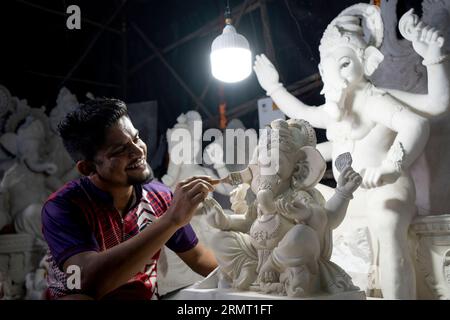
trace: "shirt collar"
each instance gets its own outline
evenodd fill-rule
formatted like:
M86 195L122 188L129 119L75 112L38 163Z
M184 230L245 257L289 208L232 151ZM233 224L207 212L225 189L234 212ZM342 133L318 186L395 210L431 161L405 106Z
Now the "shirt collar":
M113 198L110 193L107 192L97 187L88 177L84 176L82 177L81 177L80 181L82 185L87 191L89 195L93 196L93 198L97 199L104 203L111 205L113 205ZM141 184L137 184L133 186L136 193L136 202L133 206L132 208L139 202L142 196L142 186Z

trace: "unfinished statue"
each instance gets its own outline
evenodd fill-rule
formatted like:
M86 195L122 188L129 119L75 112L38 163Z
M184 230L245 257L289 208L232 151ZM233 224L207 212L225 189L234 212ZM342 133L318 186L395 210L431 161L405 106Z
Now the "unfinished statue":
M331 233L342 221L353 193L361 183L361 178L347 162L338 181L338 186L333 197L326 202L321 194L315 188L325 172L326 163L316 148L316 139L314 129L305 120L282 120L272 120L271 133L270 138L260 140L252 161L248 168L251 173L243 182L249 184L256 197L255 201L247 205L245 214L225 214L219 204L213 199L206 199L203 206L210 224L221 231L215 234L212 239L212 247L219 263L222 279L236 289L257 291L294 297L305 297L321 294L332 294L356 290L349 276L338 266L330 261L332 248ZM273 172L263 172L269 163L262 154L277 155L271 159L279 164Z
M408 246L408 230L411 222L416 213L414 184L408 169L423 151L429 135L429 122L426 115L447 107L444 100L448 95L448 81L440 66L446 57L442 51L442 39L437 31L412 18L409 27L413 35L410 39L417 53L423 57L429 76L429 91L427 95L408 96L400 101L391 94L374 86L368 79L384 58L378 48L382 44L383 26L379 8L369 4L357 4L344 10L329 25L325 31L319 47L321 59L319 69L324 85L325 104L317 107L307 106L287 91L279 81L278 72L265 56L257 56L254 68L260 84L283 112L292 118L308 120L314 127L326 129L329 142L319 145L318 148L327 160L334 159L341 153L348 152L352 155L354 169L363 176L362 187L357 190L349 208L350 215L360 208L365 208L364 215L370 230L374 252L378 252L378 268L374 272L379 279L383 297L390 299L414 299L416 292L414 269ZM338 181L340 174L333 165L334 176ZM415 106L414 110L408 106L409 101Z

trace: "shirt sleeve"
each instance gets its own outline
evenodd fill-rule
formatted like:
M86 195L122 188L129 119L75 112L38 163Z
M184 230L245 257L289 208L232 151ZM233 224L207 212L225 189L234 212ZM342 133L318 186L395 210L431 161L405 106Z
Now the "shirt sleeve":
M49 247L50 252L61 271L64 263L67 259L76 254L87 251L99 251L99 246L87 222L81 209L67 200L58 198L55 198L46 202L42 210L42 231Z
M174 252L179 253L187 251L195 247L198 243L198 239L191 225L187 224L181 228L176 231L170 239L166 242L166 246Z

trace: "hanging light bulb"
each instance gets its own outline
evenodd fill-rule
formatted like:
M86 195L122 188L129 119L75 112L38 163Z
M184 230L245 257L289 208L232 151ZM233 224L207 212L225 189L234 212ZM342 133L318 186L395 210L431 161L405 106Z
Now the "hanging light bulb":
M212 75L219 80L224 82L231 83L240 81L246 78L250 75L252 68L252 59L248 41L245 37L237 33L235 28L231 25L230 10L228 3L225 15L225 21L226 25L222 34L215 39L212 44L210 58Z

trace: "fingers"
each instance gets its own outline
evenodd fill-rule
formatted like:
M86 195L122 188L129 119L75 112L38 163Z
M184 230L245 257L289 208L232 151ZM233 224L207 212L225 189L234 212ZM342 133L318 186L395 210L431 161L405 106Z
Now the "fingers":
M261 282L266 283L271 283L277 281L277 275L276 273L272 271L267 271L269 272L263 272L259 277L261 281Z
M435 32L436 31L432 28L429 28L429 29L426 34L426 40L429 44L430 42L432 37Z
M287 213L291 213L291 214L297 211L292 204L288 203L285 206Z
M362 177L357 173L355 172L349 176L349 179L358 185L360 185L362 181Z
M207 176L194 176L179 183L177 188L181 189L181 194L183 194L192 204L196 205L200 203L205 200L209 193L210 192L214 191L214 187L209 181L214 180Z
M301 209L306 208L306 207L301 200L297 199L296 198L293 202L292 206L291 204L290 206L297 209Z
M205 193L199 192L201 193L197 193L194 197L190 198L193 200L191 200L194 205L200 204L201 203L207 198L208 194L209 193Z
M372 172L374 170L370 169L366 169L364 174L363 179L361 186L364 188L368 189L370 188Z
M212 179L209 183L213 186L217 185L221 183L221 179ZM231 196L231 194L234 190L230 193Z
M209 183L211 183L212 180L215 180L212 177L204 175L200 175L196 176L193 176L184 180L180 181L179 184L181 186L191 183L193 181L198 179L203 180Z
M253 68L253 69L257 75L261 73L262 70L260 69L262 68L261 65L261 58L258 54L255 58L255 62Z
M341 174L343 174L343 177L347 180L348 180L350 175L354 173L355 173L353 169L351 169L353 168L349 166L345 168Z
M263 54L257 55L255 56L255 60L259 62L262 61L264 62L264 57L267 61L267 57L262 53Z
M356 173L352 174L349 178L349 181L352 181L355 187L355 191L356 189L356 188L360 186L362 182L362 178L359 174L355 172Z
M420 21L417 23L417 22L415 23L416 27L414 27L418 30L420 30L426 25L421 21ZM417 15L415 20L417 21L418 18Z
M263 54L261 56L261 60L268 65L272 66L272 64L268 58Z
M213 179L207 176L196 176L185 180L179 183L179 185L184 191L188 191L195 187L197 184L201 183L207 186L210 190L210 192L214 191L214 186L210 183L214 180Z
M345 176L348 172L352 172L353 170L351 166L348 166L346 167L342 170L341 175Z
M213 199L209 198L206 198L203 202L203 206L204 210L208 213L213 208L214 204L211 200Z
M371 173L371 169L363 169L361 172L362 177L363 177L361 185L362 188L368 189L369 187L368 185L369 177Z
M188 185L186 186L192 186L191 188L184 190L187 191L188 198L194 198L198 193L202 193L206 195L207 196L209 192L213 191L214 190L212 186L208 183L201 180L195 180Z
M437 31L436 31L432 33L430 37L430 43L438 42L437 41L438 39L440 35L441 34Z
M368 189L374 188L380 186L381 184L381 172L376 168L369 168L365 170L364 178L363 176L361 187Z
M349 176L355 172L351 166L346 166L341 172L338 179L340 185L341 184L345 184L345 182L349 180Z
M428 31L431 28L428 26L424 26L421 31L419 39L419 41L424 42L425 42L426 35Z
M419 41L429 44L438 43L439 45L442 40L442 36L439 30L436 29L432 27L425 25L421 22L420 22L418 26L418 28L420 24L421 31L420 32Z
M259 69L264 66L264 65L273 67L273 65L267 57L263 54L259 55L257 55L255 56L255 60L254 67L255 71L257 70L261 70Z

